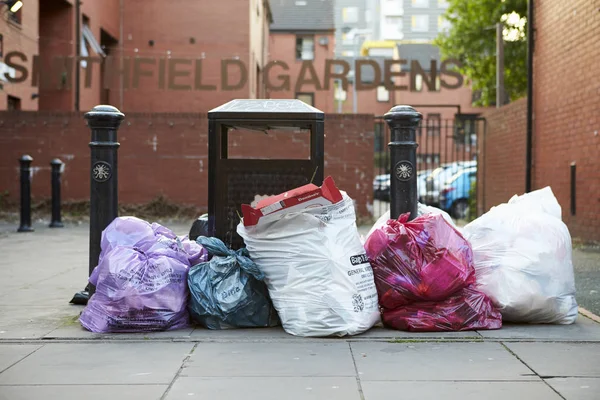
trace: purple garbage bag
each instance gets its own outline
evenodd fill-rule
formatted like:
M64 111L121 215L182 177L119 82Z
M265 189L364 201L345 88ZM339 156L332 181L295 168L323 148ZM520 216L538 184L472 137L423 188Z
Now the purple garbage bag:
M173 249L179 248L184 250L188 255L190 266L207 261L208 257L208 253L202 246L191 240L186 236L182 238L178 238L176 234L169 229L157 223L149 223L141 219L131 216L119 217L113 220L102 233L101 244L101 252L99 258L99 264L105 255L109 253L112 249L118 246L135 246L143 250L147 250L142 246L147 246L158 242L162 245L167 246Z
M101 242L101 252L98 265L93 271L88 281L96 287L95 293L90 299L80 318L81 324L87 329L94 332L135 332L169 330L184 327L188 324L187 301L189 294L187 283L187 277L190 266L208 261L208 253L201 245L185 237L179 238L169 229L157 223L152 224L134 217L118 217L103 232Z
M189 267L188 255L183 251L171 249L156 242L142 242L140 247L148 249L143 251L136 247L118 246L108 252L94 271L96 291L88 302L80 317L80 322L84 328L93 332L103 333L110 332L139 332L168 330L182 328L188 325L189 319L187 304L189 293L187 282Z

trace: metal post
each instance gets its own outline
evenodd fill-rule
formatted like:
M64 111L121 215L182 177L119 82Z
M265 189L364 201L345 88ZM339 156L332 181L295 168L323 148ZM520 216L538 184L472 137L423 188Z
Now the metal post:
M28 155L24 155L19 159L20 165L20 189L21 193L20 216L20 225L17 232L34 232L31 221L31 165L33 158Z
M353 52L352 62L353 64L352 68L353 70L353 114L357 114L358 109L357 100L357 81L356 60L357 62L356 52ZM358 49L358 35L355 35L354 40L355 49Z
M496 108L499 108L505 104L504 76L504 51L503 28L503 23L497 23L496 26L496 94Z
M416 131L423 116L412 107L404 105L400 105L393 108L383 116L390 129L391 135L391 141L389 145L391 162L390 167L391 181L390 218L396 219L402 214L410 212L410 221L417 216L418 202L416 160L416 150L418 146L416 142Z
M91 141L89 145L91 149L91 173L90 180L91 184L90 201L90 236L89 275L98 264L99 255L101 250L100 245L102 232L118 215L118 181L117 152L120 145L117 141L117 131L124 116L117 108L105 105L100 105L84 115L91 130Z
M51 222L49 227L53 228L62 227L64 226L61 220L61 177L62 171L61 171L63 164L60 159L55 159L50 162L51 168L51 180L52 202L52 215Z
M84 115L91 130L91 141L89 145L91 149L91 167L90 180L91 184L90 201L89 276L93 271L99 261L101 237L102 232L118 215L118 184L117 151L120 145L117 141L117 131L124 116L116 107L105 105L100 105L95 107L89 112ZM70 303L85 305L96 289L89 282L84 291L76 293Z

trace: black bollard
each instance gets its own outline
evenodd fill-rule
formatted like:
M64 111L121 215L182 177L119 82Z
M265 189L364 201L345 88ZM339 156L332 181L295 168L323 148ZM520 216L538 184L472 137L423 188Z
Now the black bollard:
M28 155L24 155L19 159L20 167L20 189L21 193L20 216L20 225L17 232L34 232L31 221L31 165L33 158Z
M54 228L62 227L64 226L61 220L61 177L62 173L61 169L63 165L62 161L59 159L55 159L50 162L51 168L51 180L52 202L52 214L51 221L49 227Z
M410 220L417 217L418 203L416 157L416 150L418 146L416 142L416 131L423 115L411 107L403 104L392 108L384 117L390 129L391 135L391 142L389 143L391 164L390 168L391 180L390 218L396 219L402 214L410 212Z
M118 215L118 180L117 151L120 145L117 141L117 131L125 115L116 108L106 105L99 105L84 115L91 130L91 141L89 145L91 149L91 171L90 180L91 184L90 201L90 231L89 254L89 276L98 264L101 249L101 233ZM70 303L79 304L85 304L92 295L95 289L89 282L85 290L76 294Z

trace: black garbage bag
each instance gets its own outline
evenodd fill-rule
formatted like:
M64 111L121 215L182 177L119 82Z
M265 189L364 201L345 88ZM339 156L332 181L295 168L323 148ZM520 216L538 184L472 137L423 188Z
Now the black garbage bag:
M208 214L203 214L193 223L188 236L190 240L196 240L198 237L203 236L208 237Z
M279 318L269 296L267 287L263 281L264 276L253 261L249 257L248 251L244 248L235 251L227 248L225 244L217 238L210 238L201 236L197 238L197 243L203 246L212 257L210 261L199 263L191 268L188 277L188 284L191 295L188 307L192 320L209 329L220 329L262 327L272 327L280 324Z

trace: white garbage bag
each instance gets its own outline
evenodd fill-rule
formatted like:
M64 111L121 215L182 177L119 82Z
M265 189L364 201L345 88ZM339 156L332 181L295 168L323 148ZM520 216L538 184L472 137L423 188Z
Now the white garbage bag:
M366 331L380 321L380 315L377 294L372 269L358 233L353 201L342 191L343 201L326 206L310 208L281 215L265 215L257 225L247 227L241 222L236 230L243 239L252 259L264 274L269 293L286 332L298 336L334 336L355 335Z
M463 234L471 244L473 250L478 289L487 294L501 311L504 321L530 323L546 323L571 324L576 320L578 311L575 293L571 238L567 227L561 220L561 208L550 188L548 187L520 196L513 197L509 202L493 208L488 212L464 227Z

